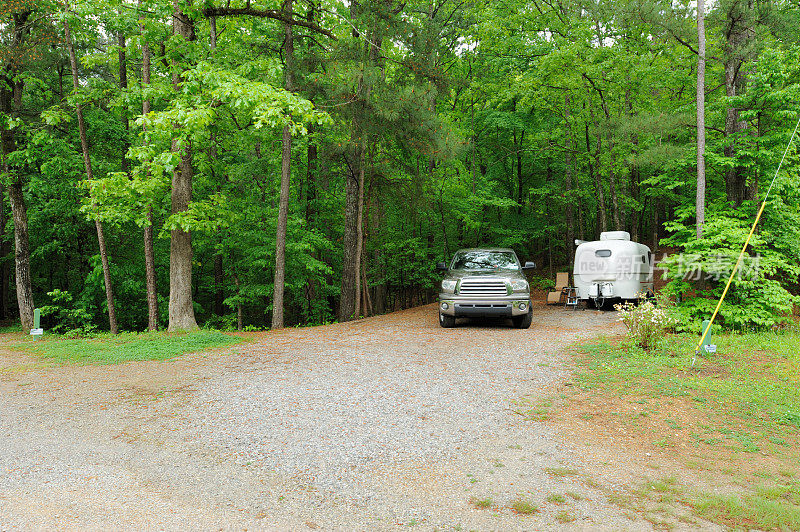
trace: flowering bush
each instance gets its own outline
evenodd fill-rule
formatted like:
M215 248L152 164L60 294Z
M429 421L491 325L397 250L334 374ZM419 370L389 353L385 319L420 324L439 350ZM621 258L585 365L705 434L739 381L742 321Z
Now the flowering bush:
M653 347L658 337L662 336L663 332L668 329L674 328L678 321L669 311L669 301L665 298L659 297L658 301L648 298L638 305L628 302L615 305L615 309L619 311L620 316L619 320L623 322L628 330L628 336L635 344L643 349L648 350Z

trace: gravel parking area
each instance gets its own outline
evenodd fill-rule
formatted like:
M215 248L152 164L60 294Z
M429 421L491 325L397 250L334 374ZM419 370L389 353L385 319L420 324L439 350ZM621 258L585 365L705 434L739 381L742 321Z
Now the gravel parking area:
M650 525L608 502L606 495L616 487L600 485L586 475L581 450L563 446L545 426L514 414L516 400L544 398L552 386L570 377L563 349L580 338L621 332L612 314L537 306L530 330L516 330L501 322L469 324L446 330L438 326L435 305L349 323L256 334L256 342L221 352L184 356L171 361L102 366L44 368L7 354L0 361L0 529L237 529L432 530L651 529ZM570 494L569 512L546 500L552 494ZM526 501L539 507L533 514L515 512L515 501Z

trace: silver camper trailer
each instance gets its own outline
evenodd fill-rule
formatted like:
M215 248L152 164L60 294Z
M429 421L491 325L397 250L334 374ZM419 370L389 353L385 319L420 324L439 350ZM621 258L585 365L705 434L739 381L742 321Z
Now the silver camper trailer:
M576 248L573 276L578 298L594 305L599 308L616 300L635 300L643 294L651 295L653 291L653 259L650 247L630 241L630 234L625 231L602 232L598 241L586 241L576 240Z

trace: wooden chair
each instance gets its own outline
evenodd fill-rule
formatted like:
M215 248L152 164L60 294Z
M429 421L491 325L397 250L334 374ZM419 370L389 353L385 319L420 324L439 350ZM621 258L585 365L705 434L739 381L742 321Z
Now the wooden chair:
M549 304L561 304L562 295L569 286L569 276L568 272L558 272L556 275L556 280L555 287L553 291L548 292L546 303Z

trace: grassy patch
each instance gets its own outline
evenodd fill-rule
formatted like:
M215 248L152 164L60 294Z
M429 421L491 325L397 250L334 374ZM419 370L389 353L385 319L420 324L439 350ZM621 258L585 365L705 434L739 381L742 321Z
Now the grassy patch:
M794 483L789 485L780 485L758 488L754 494L746 495L702 495L699 502L694 505L698 514L708 519L726 524L735 527L747 526L761 529L775 529L800 530L800 483Z
M535 513L539 511L539 506L527 499L521 497L516 499L512 502L510 506L513 511L519 514L528 515Z
M21 325L18 323L11 323L9 324L0 324L0 334L20 332L22 331Z
M553 406L552 401L547 400L543 401L533 401L529 398L525 397L512 403L516 406L513 411L517 414L522 416L527 421L546 421L551 419L551 407Z
M476 498L471 498L471 504L477 508L482 509L487 509L493 507L493 502L492 498L487 497L482 499Z
M576 380L584 392L629 397L632 402L660 400L678 401L689 410L707 415L712 421L707 427L689 427L674 416L654 416L652 411L637 418L637 422L652 423L658 418L673 435L685 429L692 430L691 438L705 446L721 446L740 452L783 456L800 435L800 351L800 332L790 331L715 336L718 354L699 358L695 370L690 368L696 337L691 335L671 335L661 348L648 352L607 341L580 347L580 370ZM657 442L660 447L672 447L672 440L666 436Z
M779 332L725 335L713 338L718 346L718 354L707 357L699 357L694 371L690 370L696 335L671 335L658 350L648 352L605 341L597 344L581 346L582 368L577 380L582 388L612 390L621 394L642 397L687 397L699 407L725 406L729 410L732 406L741 417L754 417L768 412L772 422L800 429L800 379L797 374L800 369L800 332L792 330ZM672 429L680 427L677 420L666 417L665 422Z
M717 354L698 357L695 367L691 367L697 335L668 335L657 349L647 352L611 339L579 346L578 371L575 382L580 390L573 412L588 433L594 430L614 435L627 434L635 442L648 441L655 450L667 453L678 465L705 478L699 487L681 486L674 476L649 482L630 493L626 502L637 508L645 503L663 508L690 507L697 516L735 528L785 529L800 530L800 484L794 476L800 452L800 331L792 329L778 332L716 335L712 340L718 345ZM592 416L580 416L586 405L593 409ZM727 473L728 480L711 476L717 473Z
M558 522L563 524L571 522L576 520L576 517L572 514L565 510L557 512L555 518Z
M567 501L566 500L564 496L560 494L552 494L547 497L547 501L556 504L563 504Z
M579 475L577 471L572 469L562 467L558 467L552 468L548 467L543 470L550 475L556 477L563 477Z
M187 353L204 351L213 348L231 345L242 342L241 338L211 330L200 330L187 333L168 333L164 332L144 333L123 333L118 335L104 334L86 338L68 338L52 335L48 335L38 341L27 340L9 345L10 349L61 364L112 364L133 361L169 359Z

